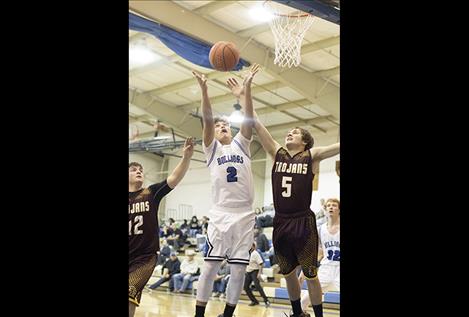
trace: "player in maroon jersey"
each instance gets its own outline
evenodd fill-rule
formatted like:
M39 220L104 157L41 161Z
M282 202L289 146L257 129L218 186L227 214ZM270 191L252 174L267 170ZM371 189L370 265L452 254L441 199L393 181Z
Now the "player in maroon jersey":
M136 308L139 304L143 288L151 276L156 265L156 253L159 249L159 229L157 213L160 201L167 194L181 181L188 169L191 158L193 154L194 146L192 137L186 139L183 149L182 159L172 172L166 179L159 183L143 188L144 177L142 165L136 162L129 163L129 317L133 316Z
M310 315L302 311L300 302L301 290L295 271L299 264L307 280L309 294L316 317L323 317L322 300L322 291L317 276L318 235L314 213L310 209L314 175L319 173L319 161L339 154L340 144L338 143L323 147L313 147L314 139L307 130L296 127L287 133L284 147L274 140L268 131L258 119L254 111L254 127L265 150L274 161L272 172L272 184L275 213L273 225L273 243L276 256L279 262L280 272L285 276L288 291L293 310L291 317L309 317ZM243 87L234 80L229 83L229 87L236 96L244 96Z

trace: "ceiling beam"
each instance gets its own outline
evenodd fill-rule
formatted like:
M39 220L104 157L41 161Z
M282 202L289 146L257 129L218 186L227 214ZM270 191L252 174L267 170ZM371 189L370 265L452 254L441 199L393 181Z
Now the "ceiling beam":
M175 107L155 99L155 98L147 94L139 92L135 89L129 88L129 99L133 105L146 111L147 113L155 118L165 118L164 123L171 127L177 127L177 130L188 136L200 137L202 134L202 127L199 119L193 117L189 114L175 108Z
M305 45L301 47L301 55L305 55L305 54L313 52L330 47L340 44L340 36L333 36L335 37L331 37L318 41Z
M159 88L147 91L145 92L148 94L152 94L157 96L160 95L177 90L189 87L194 85L197 84L197 80L195 78L191 78L183 81L178 82ZM210 80L213 80L227 75L223 72L214 71L212 72L204 75Z
M226 7L233 4L237 2L238 1L213 1L209 3L199 7L193 10L192 11L200 15L208 15L211 13Z
M336 66L336 67L329 69L324 70L315 72L318 76L325 78L327 78L340 74L340 66Z
M251 94L253 95L264 92L284 87L286 86L285 84L277 81L263 85L259 85L251 89ZM231 100L235 100L235 98L231 92L226 94L219 96L211 98L210 99L211 104L213 105L227 101ZM195 107L199 107L201 103L201 99L193 102L179 106L178 108L183 109L187 111Z
M272 105L271 107L267 107L259 109L256 110L257 114L259 115L280 111L286 110L299 107L303 107L309 105L311 105L311 102L307 99L302 99L300 100L283 103L278 105Z
M233 42L237 47L244 48L241 52L241 57L252 63L257 63L263 66L263 70L267 73L304 96L313 103L318 105L338 119L339 117L339 91L338 87L328 83L320 77L308 71L298 67L288 69L279 67L273 63L273 57L263 46L251 41L246 44L246 39L218 25L191 11L182 9L181 5L168 1L129 1L129 5L130 9L136 12L195 38L214 43L221 40Z
M331 116L324 116L320 117L317 117L309 120L305 120L295 121L283 124L281 124L266 126L269 132L274 133L283 130L291 129L295 127L296 126L315 125L315 124L323 122L328 121L334 117Z
M260 34L270 30L270 26L268 23L264 23L262 24L256 25L252 27L248 28L245 29L237 32L236 34L242 37L246 38Z
M133 69L129 71L129 77L135 76L154 70L154 69L166 64L170 63L174 63L181 60L182 58L176 54L174 54L170 56L163 56L157 53L152 50L152 52L159 56L159 59L149 64L142 66L134 68Z

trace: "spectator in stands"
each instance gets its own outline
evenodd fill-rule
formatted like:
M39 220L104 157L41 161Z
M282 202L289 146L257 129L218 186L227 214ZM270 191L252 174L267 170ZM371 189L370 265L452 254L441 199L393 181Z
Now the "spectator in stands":
M180 227L181 231L183 231L184 234L187 234L189 229L189 224L187 223L187 219L184 219L183 222Z
M158 256L157 257L157 265L163 265L169 257L171 252L171 249L166 240L167 239L162 239L162 246L160 250L160 251L157 252Z
M202 234L206 235L207 233L208 223L210 219L206 216L203 216L202 221L201 227L202 229Z
M327 222L327 218L326 216L327 214L326 207L325 203L326 205L325 199L321 198L320 201L320 210L315 214L316 218L316 222L317 228L326 222Z
M194 215L192 218L190 224L189 222L190 237L195 238L197 233L201 233L201 228L199 224L198 218Z
M262 231L262 230L263 229L256 226L254 228L254 236L256 243L258 252L266 252L268 251L270 247L269 242L266 236Z
M263 262L262 257L256 249L256 245L255 241L252 245L249 263L246 269L244 285L244 289L249 298L250 298L251 302L249 306L259 305L259 301L255 298L250 287L251 284L253 281L256 288L264 300L266 308L270 306L270 303L259 281L262 272Z
M230 268L225 258L225 260L223 260L221 265L218 271L214 281L213 290L212 296L216 297L220 296L220 298L223 298L225 293L227 282L228 284L230 273Z
M194 259L195 254L193 250L187 250L187 256L182 262L180 267L181 271L180 273L176 274L172 277L174 284L174 292L178 293L180 292L184 292L187 288L190 282L197 280L200 273L200 267L198 263Z
M177 256L176 251L175 253L174 251L170 253L170 258L164 263L163 268L162 267L163 271L161 278L155 283L149 286L149 289L152 290L156 289L159 286L168 281L169 281L169 290L172 291L174 290L174 283L172 279L173 275L174 275L180 272L180 266L181 264Z
M173 234L173 229L167 225L165 223L162 228L162 232L161 237L166 238L167 238Z
M256 221L259 227L272 227L273 225L273 218L275 215L275 211L272 203L271 205L266 207L262 207L262 213L257 216Z
M271 266L277 265L278 267L278 261L275 255L273 244L268 251L267 250L266 256L268 256Z
M184 242L183 241L181 245L181 240L183 239L183 235L182 231L178 228L177 227L175 223L173 223L170 228L172 229L172 233L171 235L167 237L168 244L174 247L174 248L177 252L179 250L182 245L183 247Z

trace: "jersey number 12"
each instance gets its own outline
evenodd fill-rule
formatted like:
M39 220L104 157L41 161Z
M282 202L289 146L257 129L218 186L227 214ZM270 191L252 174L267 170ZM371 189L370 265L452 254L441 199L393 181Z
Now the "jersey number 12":
M132 220L129 220L129 236L133 235L132 234L132 226L134 235L136 235L143 234L143 230L139 229L143 224L143 216L141 215L137 215L133 220L133 227L132 224Z

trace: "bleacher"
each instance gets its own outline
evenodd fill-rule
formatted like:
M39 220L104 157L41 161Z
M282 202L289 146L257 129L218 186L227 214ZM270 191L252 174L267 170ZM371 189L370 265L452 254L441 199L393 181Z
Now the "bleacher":
M282 275L277 273L280 271L277 265L271 266L268 256L264 252L263 257L265 262L262 276L265 281L261 281L264 290L271 303L290 304L286 287L286 282ZM340 305L340 292L326 292L323 295L324 308L339 309ZM162 270L162 266L158 265L155 269L147 285L148 286L158 281L161 276ZM190 282L185 293L195 296L197 288L198 281ZM197 248L197 238L188 238L190 245L185 247L186 253L189 248L193 250ZM270 245L272 244L272 227L263 228L263 232L269 241ZM195 260L199 263L200 267L202 267L204 260L201 252L196 252ZM155 290L158 291L169 292L169 280ZM302 294L307 294L307 287L305 281L302 286ZM185 254L180 252L177 256L181 262L185 258ZM240 299L249 300L243 289ZM262 299L257 291L253 293L261 303Z

